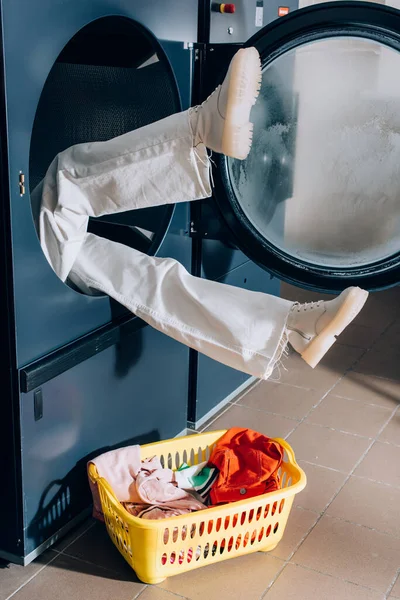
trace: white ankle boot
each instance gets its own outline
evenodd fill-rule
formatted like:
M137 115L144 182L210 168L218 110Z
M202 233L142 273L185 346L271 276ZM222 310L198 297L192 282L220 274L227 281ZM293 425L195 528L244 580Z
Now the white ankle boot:
M299 304L294 304L289 315L287 326L287 334L289 343L302 357L310 366L314 368L336 340L337 336L350 324L360 311L365 303L369 292L356 287L352 287L345 290L336 298L330 301L322 301Z
M205 102L190 111L194 137L194 144L203 143L207 148L234 158L243 159L247 157L251 146L253 130L253 124L249 121L251 108L255 104L261 85L261 63L258 51L254 48L246 48L238 51L232 59L228 72L222 85L218 86Z

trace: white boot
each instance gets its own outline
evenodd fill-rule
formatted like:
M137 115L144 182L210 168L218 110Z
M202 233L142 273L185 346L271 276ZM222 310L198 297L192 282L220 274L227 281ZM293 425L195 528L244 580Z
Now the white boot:
M222 85L218 86L205 102L191 110L191 120L193 128L195 146L199 143L203 143L207 148L234 158L241 159L246 158L250 150L253 132L253 124L249 121L251 108L255 104L261 85L261 63L258 51L254 48L246 48L238 51L231 61L228 72Z
M288 340L291 345L311 367L315 367L336 340L337 336L350 324L360 311L365 303L368 296L368 292L357 287L352 287L345 290L336 298L330 301L322 301L299 304L294 304L290 312L287 324L287 332Z

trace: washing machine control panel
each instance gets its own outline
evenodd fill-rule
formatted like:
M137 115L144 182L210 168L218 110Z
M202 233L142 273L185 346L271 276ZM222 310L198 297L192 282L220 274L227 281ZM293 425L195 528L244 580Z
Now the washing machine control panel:
M242 43L246 41L262 28L274 20L285 16L298 8L298 0L236 0L235 4L227 4L211 2L210 19L210 43Z

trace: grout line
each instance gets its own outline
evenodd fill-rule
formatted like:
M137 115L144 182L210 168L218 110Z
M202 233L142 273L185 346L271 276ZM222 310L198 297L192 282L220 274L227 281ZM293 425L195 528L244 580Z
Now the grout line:
M367 529L368 530L387 536L394 539L400 539L400 533L399 535L395 535L367 525L358 523L354 521L349 520L342 517L339 517L335 515L330 514L327 512L324 514L330 518L350 524ZM311 511L309 512L313 512L315 511ZM308 509L303 509L306 510Z
M389 597L397 581L397 580L400 576L400 568L399 568L394 578L390 584L385 594L385 600Z
M359 402L365 405L377 407L388 410L392 410L392 407L385 406L381 404L374 402L370 402L354 398L337 393L335 394L333 391L332 395L333 397L338 398L345 399L350 401ZM359 373L350 369L346 374L353 373L361 375L365 375L366 374ZM398 403L400 400L396 400L394 397L393 402L397 404L397 408L398 407L400 406ZM396 380L388 380L399 385L400 385L400 383L395 381Z
M256 380L241 392L234 398L228 403L234 405L237 403L244 397L252 391L261 384L262 380L260 379L256 379Z
M287 561L283 561L282 567L279 569L266 589L261 593L260 600L262 600L265 598L269 591L285 569L287 565ZM283 560L278 558L280 557L273 557L274 559L281 560Z
M140 597L145 591L149 586L146 584L144 584L144 588L137 593L132 599L132 600L136 600L140 598Z
M369 477L358 475L352 474L352 476L359 479L366 480L371 482L380 484L395 490L400 490L400 486L393 485L386 482L374 479ZM374 443L376 443L375 440Z
M371 439L371 442L366 449L347 476L342 484L333 496L328 502L320 514L316 521L310 528L297 545L286 560L283 569L287 566L300 547L325 515L328 508L344 487L356 469L368 453L377 439L389 422L397 410L397 406L391 413L389 417L376 434L375 438ZM261 596L261 600L263 600L275 582L277 578L283 570L282 570L275 577ZM357 526L363 527L363 525L357 524ZM354 584L356 582L349 582ZM346 579L341 581L347 581ZM330 574L324 573L326 575Z
M342 579L339 577L319 570L314 568L297 563L294 561L292 561L288 564L302 568L308 571L314 572L331 578L335 580L351 584L357 587L377 593L382 593L381 591L371 587L363 585L347 579Z
M163 590L161 591L165 593L171 595L171 598L179 598L185 600L191 600L186 596L184 596L177 593L164 588L159 588L153 585L150 585L146 584L146 587L137 594L132 600L140 600L140 598L147 588L153 588Z
M211 419L198 429L200 433L204 432L220 417L226 413L229 409L233 408L234 405L232 405L228 403L221 411L221 412L214 415Z
M352 472L351 476L359 479L367 480L371 482L376 483L388 487L392 489L399 490L399 486L396 486L383 481L370 478L364 476L356 475ZM321 468L333 471L341 474L345 476L349 474L345 471L343 471L327 466L316 463L303 459L299 459L298 462L303 463ZM377 440L379 443L381 441ZM387 444L390 445L392 444Z
M308 460L302 459L298 459L298 462L300 462L326 469L339 473L343 475L347 475L349 473L346 471L342 471L338 469L324 465L319 464Z
M53 553L56 555L51 559L36 572L22 584L13 592L4 600L8 600L10 599L29 583L50 564L59 557L59 553Z
M88 527L69 543L61 550L57 551L58 550L54 550L60 554L64 554L65 550L66 550L74 543L78 540L84 535L93 527L94 527L95 523L94 521L92 522L89 521L88 526Z
M236 406L240 406L247 409L265 414L276 416L283 418L288 419L299 422L301 418L290 417L281 413L277 413L272 411L265 410L253 407L250 407L244 404L238 404L240 403L231 405L231 407Z

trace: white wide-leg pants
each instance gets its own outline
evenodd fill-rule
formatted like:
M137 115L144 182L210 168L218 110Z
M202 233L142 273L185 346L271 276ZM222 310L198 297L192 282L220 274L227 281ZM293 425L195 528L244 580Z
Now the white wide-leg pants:
M193 136L196 114L188 110L106 142L80 144L60 153L53 161L43 181L34 192L40 207L37 218L37 226L43 251L55 272L63 281L70 280L82 291L89 294L106 293L158 330L226 365L263 379L269 377L286 344L286 321L293 303L276 297L193 277L176 260L148 256L129 247L87 233L88 218L165 204L197 200L211 195L210 166L206 147L202 144L194 145Z

